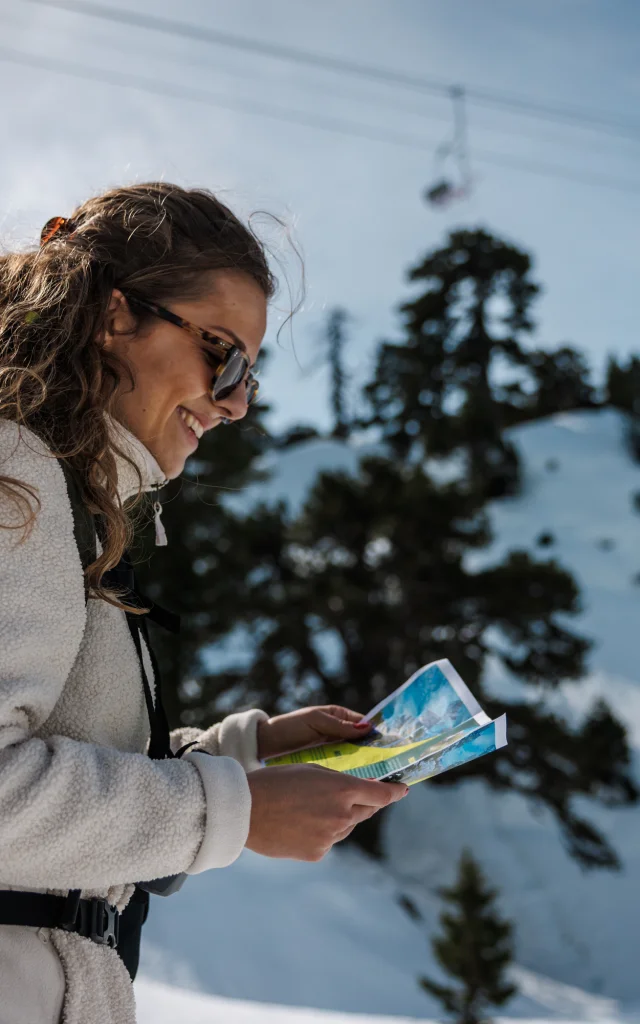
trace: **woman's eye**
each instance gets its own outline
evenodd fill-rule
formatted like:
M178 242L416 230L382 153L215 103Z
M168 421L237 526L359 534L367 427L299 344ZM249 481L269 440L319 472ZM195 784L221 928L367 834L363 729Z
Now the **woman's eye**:
M220 358L218 357L212 352L208 350L204 350L207 364L211 369L215 370L219 367L220 363Z

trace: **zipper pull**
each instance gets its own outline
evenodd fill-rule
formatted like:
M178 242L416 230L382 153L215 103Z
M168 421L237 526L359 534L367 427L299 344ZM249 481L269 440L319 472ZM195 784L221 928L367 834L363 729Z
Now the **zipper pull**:
M155 546L167 546L168 542L166 532L163 524L161 518L162 507L158 499L158 494L159 488L156 484L156 499L153 506L155 515Z

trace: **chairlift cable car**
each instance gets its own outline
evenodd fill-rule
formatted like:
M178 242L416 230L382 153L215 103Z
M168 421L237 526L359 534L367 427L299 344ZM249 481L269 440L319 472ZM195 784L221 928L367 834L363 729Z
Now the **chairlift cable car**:
M466 109L464 88L460 86L451 86L450 93L453 109L453 136L438 147L435 154L435 168L434 183L425 191L425 198L432 206L447 206L450 202L469 196L471 191L471 174L468 141Z

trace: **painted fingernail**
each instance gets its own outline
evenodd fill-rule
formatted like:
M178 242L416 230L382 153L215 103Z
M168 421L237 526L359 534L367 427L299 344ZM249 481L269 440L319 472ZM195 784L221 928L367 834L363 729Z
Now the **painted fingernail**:
M367 721L360 721L362 722L355 723L354 726L355 728L362 729L369 728L371 724Z

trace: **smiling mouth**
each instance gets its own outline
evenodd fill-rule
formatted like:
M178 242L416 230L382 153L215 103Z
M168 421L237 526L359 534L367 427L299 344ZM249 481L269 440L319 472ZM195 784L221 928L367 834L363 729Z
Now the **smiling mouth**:
M181 406L179 406L177 410L178 414L193 437L198 441L200 440L204 432L202 425L198 419Z

